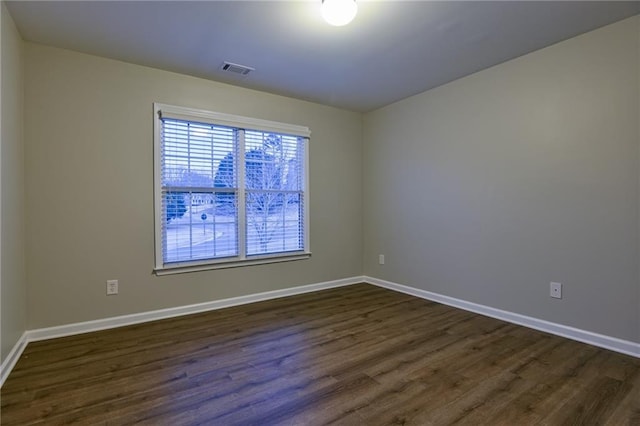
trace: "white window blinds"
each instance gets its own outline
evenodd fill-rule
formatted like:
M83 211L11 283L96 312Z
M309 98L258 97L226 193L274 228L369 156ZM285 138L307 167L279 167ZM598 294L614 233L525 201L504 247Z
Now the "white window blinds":
M220 125L215 122L220 114L156 104L156 156L156 269L162 269L194 265L232 263L298 254L308 254L307 167L308 128L224 115Z

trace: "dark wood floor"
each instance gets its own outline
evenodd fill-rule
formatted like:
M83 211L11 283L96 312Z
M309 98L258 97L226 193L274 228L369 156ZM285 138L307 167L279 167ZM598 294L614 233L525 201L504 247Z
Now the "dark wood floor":
M531 425L640 425L640 360L369 285L363 284L122 328L29 344L1 391L1 425L61 424L242 425L309 425L332 424L355 425Z

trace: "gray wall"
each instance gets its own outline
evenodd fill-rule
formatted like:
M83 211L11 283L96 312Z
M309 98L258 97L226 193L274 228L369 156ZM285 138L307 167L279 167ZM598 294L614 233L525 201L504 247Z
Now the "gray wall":
M637 16L502 64L367 114L364 119L364 273L368 275L469 301L640 343L639 238L639 26ZM549 298L549 281L563 282L564 298L559 300ZM380 253L386 254L386 264L381 266L376 262Z
M1 345L0 356L3 361L26 328L26 285L24 247L25 234L24 213L24 161L22 137L23 119L22 40L3 2L1 7L1 109L0 126L1 130L0 169L1 198L0 219L0 253Z
M360 275L362 271L361 181L362 115L320 105L92 56L25 42L25 131L28 282L28 329L38 328L202 302ZM308 126L312 132L310 146L311 260L157 277L152 274L154 264L152 102L159 102ZM120 279L120 295L107 297L104 292L106 279Z

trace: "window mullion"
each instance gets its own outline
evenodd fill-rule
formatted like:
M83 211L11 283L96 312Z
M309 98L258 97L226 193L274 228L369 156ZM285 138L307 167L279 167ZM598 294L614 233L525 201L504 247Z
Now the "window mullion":
M237 130L236 147L236 165L233 170L236 170L237 188L237 211L238 217L236 234L238 243L238 255L240 259L246 259L246 205L245 182L245 132L242 128Z

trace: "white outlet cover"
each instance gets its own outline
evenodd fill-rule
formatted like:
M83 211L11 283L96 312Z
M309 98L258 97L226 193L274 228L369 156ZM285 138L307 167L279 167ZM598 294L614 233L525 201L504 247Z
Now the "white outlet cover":
M550 297L555 298L561 299L562 297L562 284L557 282L551 282L550 285Z
M107 295L114 295L118 294L118 280L107 280L106 285L106 289Z

